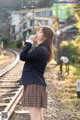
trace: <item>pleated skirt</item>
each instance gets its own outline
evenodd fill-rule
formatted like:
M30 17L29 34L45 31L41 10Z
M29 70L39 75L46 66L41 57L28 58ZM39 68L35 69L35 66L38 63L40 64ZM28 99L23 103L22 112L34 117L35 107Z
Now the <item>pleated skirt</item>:
M43 108L47 108L47 94L46 87L41 85L34 84L30 84L28 85L24 85L24 90L22 98L22 105L26 107L34 107Z

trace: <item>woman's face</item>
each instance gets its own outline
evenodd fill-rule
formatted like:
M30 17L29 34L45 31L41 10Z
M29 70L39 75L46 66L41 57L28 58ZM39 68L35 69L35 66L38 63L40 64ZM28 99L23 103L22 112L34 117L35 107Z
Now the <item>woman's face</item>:
M37 42L44 42L45 40L45 38L41 27L37 32L36 34L36 38Z

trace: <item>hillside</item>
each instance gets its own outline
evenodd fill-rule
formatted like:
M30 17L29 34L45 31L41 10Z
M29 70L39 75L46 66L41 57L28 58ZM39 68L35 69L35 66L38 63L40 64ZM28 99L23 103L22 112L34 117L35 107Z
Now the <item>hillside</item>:
M26 6L26 8L30 8L32 5L36 8L37 8L41 7L39 8L43 7L47 7L52 5L53 4L53 0L43 0L45 1L41 0L0 0L0 7L1 9L5 8L14 9L20 9L24 6Z

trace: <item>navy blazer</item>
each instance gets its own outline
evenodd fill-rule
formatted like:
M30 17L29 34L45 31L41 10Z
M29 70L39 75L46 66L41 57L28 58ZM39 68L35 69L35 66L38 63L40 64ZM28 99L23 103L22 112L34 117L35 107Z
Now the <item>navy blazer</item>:
M22 76L20 82L20 83L24 85L27 84L37 84L41 85L46 86L46 83L43 75L45 70L46 65L48 61L49 56L49 52L47 48L44 44L41 44L33 50L31 51L30 52L31 45L32 47L32 44L28 42L26 42L26 44L24 48L23 49L23 50L20 55L20 60L24 61L25 63L23 69Z

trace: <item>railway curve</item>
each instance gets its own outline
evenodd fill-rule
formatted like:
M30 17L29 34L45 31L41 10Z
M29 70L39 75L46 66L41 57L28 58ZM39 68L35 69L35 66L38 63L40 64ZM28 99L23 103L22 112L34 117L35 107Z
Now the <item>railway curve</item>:
M9 65L4 69L0 72L0 120L6 120L4 119L8 120L10 117L14 109L22 95L23 90L23 86L19 84L19 78L20 80L23 64L24 63L19 60L19 53L11 49L7 49L10 51L14 53L15 54L15 58L14 62Z

